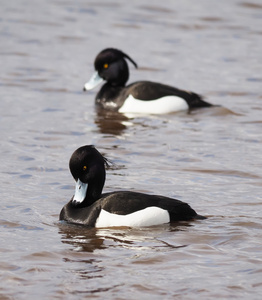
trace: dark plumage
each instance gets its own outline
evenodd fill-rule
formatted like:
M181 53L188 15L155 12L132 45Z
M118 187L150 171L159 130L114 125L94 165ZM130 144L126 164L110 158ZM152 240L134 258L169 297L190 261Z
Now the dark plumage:
M158 195L152 195L128 191L120 191L102 194L102 190L105 182L105 167L107 160L92 146L82 146L73 153L69 164L72 175L77 182L75 194L71 200L64 206L60 214L60 220L64 220L73 223L85 225L93 227L126 226L145 226L161 224L176 221L199 219L206 218L197 214L188 204L178 200ZM140 212L139 216L133 213ZM107 220L110 216L110 221Z
M126 86L129 76L129 71L126 59L129 60L136 68L137 65L128 55L119 50L111 48L108 48L99 53L96 58L94 64L96 72L89 82L84 85L84 90L90 90L96 86L104 80L106 81L96 96L96 103L97 107L104 109L123 112L161 113L165 113L189 109L207 107L213 106L211 104L203 100L202 97L195 93L186 91L164 84L148 81L139 81ZM153 108L156 104L156 100L162 99L168 96L172 96L166 101L159 102L159 108ZM124 105L130 95L138 101L128 103L128 108ZM132 98L127 101L133 101ZM147 104L148 108L144 106Z

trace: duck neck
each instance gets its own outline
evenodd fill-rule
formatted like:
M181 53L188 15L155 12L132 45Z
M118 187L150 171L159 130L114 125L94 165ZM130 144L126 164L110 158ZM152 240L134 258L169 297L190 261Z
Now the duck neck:
M96 97L96 104L98 108L100 107L104 109L104 108L117 111L118 110L121 105L122 107L123 102L120 95L121 95L122 92L124 87L118 86L113 86L108 83L106 83L101 89L98 93Z
M105 179L105 173L99 180L95 179L92 180L88 182L88 186L85 199L82 204L84 205L82 206L89 206L99 199L101 196L104 185Z
M104 183L102 183L98 184L97 181L95 184L89 183L87 191L86 199L84 199L88 201L88 203L92 202L92 203L99 199L102 193L102 188L103 190Z
M112 72L110 78L108 78L107 82L113 87L123 87L125 86L127 81L128 81L129 75L129 71L127 63L124 59L118 61L117 62L112 64L111 68Z

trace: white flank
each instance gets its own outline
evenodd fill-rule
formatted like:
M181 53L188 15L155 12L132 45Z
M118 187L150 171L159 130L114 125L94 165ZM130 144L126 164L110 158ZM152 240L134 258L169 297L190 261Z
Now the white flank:
M81 182L81 181L79 178L76 183L75 189L75 193L73 198L73 202L77 203L75 204L80 204L85 198L86 197L86 193L88 185L88 184Z
M132 95L129 95L127 99L125 101L123 105L119 110L119 112L124 113L135 113L158 114L164 114L168 113L181 111L190 109L187 103L184 99L176 96L167 96L154 100L147 101L135 99Z
M110 213L102 209L96 222L95 227L99 228L106 227L119 227L123 226L134 227L140 227L157 225L164 224L170 222L170 217L168 211L165 210L158 207L149 207L142 210L126 215L119 215Z

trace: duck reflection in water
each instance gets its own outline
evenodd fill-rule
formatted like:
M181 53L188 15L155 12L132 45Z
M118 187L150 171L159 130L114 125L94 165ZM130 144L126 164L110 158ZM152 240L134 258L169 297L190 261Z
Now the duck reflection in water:
M97 126L100 133L105 134L112 134L118 136L122 135L123 133L127 128L129 126L133 124L131 118L129 118L123 114L117 113L119 112L114 112L102 110L98 110L95 119L95 123Z
M62 243L72 246L72 250L75 252L87 252L91 253L97 250L119 247L134 249L153 249L161 247L164 248L182 248L188 246L183 244L175 244L172 242L166 240L166 232L169 231L172 235L177 232L184 231L195 225L189 222L185 221L180 223L167 224L150 227L144 227L143 230L136 228L119 227L98 229L96 228L88 228L84 226L75 225L63 223L59 223L58 225Z

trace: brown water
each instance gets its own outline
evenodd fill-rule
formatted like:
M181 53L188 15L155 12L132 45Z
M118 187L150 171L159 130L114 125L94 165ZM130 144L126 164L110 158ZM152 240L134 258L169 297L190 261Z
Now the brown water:
M260 299L262 294L262 200L262 111L261 107L262 65L262 6L260 1L222 0L148 1L144 0L126 1L50 1L1 1L0 16L1 97L0 106L0 132L1 136L0 161L1 200L0 233L0 299L215 299ZM165 195L186 201L201 214L208 216L208 220L147 228L88 229L58 223L59 211L74 193L74 182L68 170L68 161L73 151L84 144L93 144L116 164L108 173L105 190L134 190ZM95 92L83 93L82 88L93 72L93 61L97 53L107 47L116 47L128 53L141 67L137 71L131 66L131 81L143 79L163 82L200 93L209 101L223 107L162 116L145 116L97 115L94 109Z

